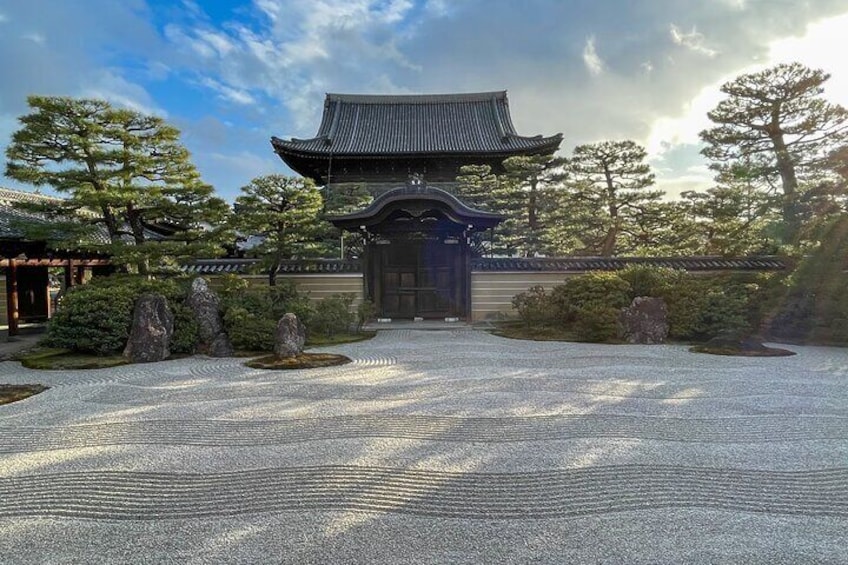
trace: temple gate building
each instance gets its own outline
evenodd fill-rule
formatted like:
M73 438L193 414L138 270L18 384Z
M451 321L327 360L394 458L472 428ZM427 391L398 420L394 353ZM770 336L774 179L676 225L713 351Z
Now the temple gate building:
M367 244L362 262L364 296L374 302L382 318L472 318L470 237L476 232L495 228L504 218L497 214L471 208L450 192L463 165L488 165L495 173L503 172L502 162L509 157L553 154L559 147L563 135L525 137L518 134L512 123L505 91L464 94L387 96L327 94L323 117L316 136L309 139L271 139L274 149L293 170L329 188L352 183L363 183L371 193L379 195L367 209L329 219L339 229L363 233Z

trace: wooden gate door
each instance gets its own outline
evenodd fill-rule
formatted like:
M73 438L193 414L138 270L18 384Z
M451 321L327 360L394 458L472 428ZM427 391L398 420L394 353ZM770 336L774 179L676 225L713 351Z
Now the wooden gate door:
M462 279L464 272L460 246L445 244L439 239L397 241L382 248L381 259L381 312L383 316L395 318L440 318L463 314L464 287Z

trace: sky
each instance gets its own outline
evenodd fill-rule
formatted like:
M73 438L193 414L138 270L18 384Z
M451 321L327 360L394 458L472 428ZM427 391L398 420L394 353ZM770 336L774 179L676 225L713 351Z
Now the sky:
M220 196L232 201L253 177L273 173L293 174L271 150L270 137L312 137L318 130L325 93L413 94L507 90L515 128L523 135L564 133L561 155L568 156L576 145L607 140L631 139L646 146L659 187L672 197L684 190L709 188L712 175L699 151L698 132L710 125L705 114L721 100L719 85L743 73L794 60L831 73L824 97L848 107L848 3L844 0L147 0L0 0L0 149L5 151L30 94L99 98L162 117L182 130L182 137L205 181L213 185ZM0 186L34 189L3 177Z

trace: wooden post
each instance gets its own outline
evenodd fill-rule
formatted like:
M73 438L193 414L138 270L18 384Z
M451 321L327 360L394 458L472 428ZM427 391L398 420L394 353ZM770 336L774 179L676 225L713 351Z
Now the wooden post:
M66 290L74 286L75 282L73 274L74 270L74 264L73 259L67 259L67 264L64 268L64 286Z
M18 335L19 331L18 320L19 316L18 303L17 263L15 259L9 258L6 280L7 311L8 329L8 337Z

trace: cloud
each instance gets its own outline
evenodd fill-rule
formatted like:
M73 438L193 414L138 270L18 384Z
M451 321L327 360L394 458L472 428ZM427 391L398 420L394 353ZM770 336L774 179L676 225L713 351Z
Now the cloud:
M193 1L87 0L85 12L64 1L44 11L39 2L12 2L1 9L19 33L0 33L0 76L16 78L0 85L0 124L26 111L25 96L30 93L59 94L98 93L132 107L163 111L184 131L186 141L205 177L225 195L258 174L286 169L267 146L270 135L308 137L318 129L325 92L413 93L509 90L513 120L519 132L526 135L565 133L564 154L577 144L612 139L631 139L649 146L656 163L669 171L663 178L694 182L686 168L705 161L698 153L697 133L705 126L705 113L718 102L717 86L755 64L764 65L779 57L809 57L805 62L837 73L827 86L827 95L837 96L846 80L838 54L848 51L840 42L845 34L824 20L848 11L843 0L772 3L768 2L673 0L588 2L584 0L546 0L530 11L511 0L250 0L234 8ZM21 38L23 32L36 31L48 39L49 49ZM205 130L198 121L211 115L219 122ZM816 44L807 27L823 36Z
M21 36L24 39L30 41L39 45L45 44L46 40L45 36L43 34L35 32L29 32L31 33L26 33Z
M768 57L769 64L797 61L814 68L821 68L833 75L825 85L825 97L848 108L848 72L845 72L845 53L848 53L848 14L817 22L809 25L802 36L785 38L774 41L769 44Z
M715 57L719 52L704 45L705 39L704 35L698 32L694 26L688 34L683 32L674 24L670 24L670 32L672 40L676 45L682 46L694 52L702 54L708 57Z
M604 69L604 63L597 53L595 46L595 37L593 36L587 38L582 54L583 61L585 66L590 73L595 76L600 75Z
M201 80L202 85L215 91L221 99L241 105L254 105L258 102L246 89L240 89L223 84L213 79L204 76Z
M777 39L767 45L767 56L759 63L736 68L704 86L690 99L682 104L678 112L672 112L654 121L647 139L647 147L650 154L658 156L679 145L690 145L695 146L699 144L699 132L713 125L706 116L725 96L720 89L721 85L742 74L755 72L782 62L798 61L813 67L822 67L826 70L842 68L842 53L848 52L848 36L843 32L848 26L848 13L808 25L802 36ZM826 98L848 107L848 75L834 75L826 85Z
M126 79L119 73L111 69L103 69L88 75L88 80L75 91L69 93L75 96L86 98L94 98L106 100L115 105L124 107L142 113L155 115L167 119L168 111L157 104L143 87Z

